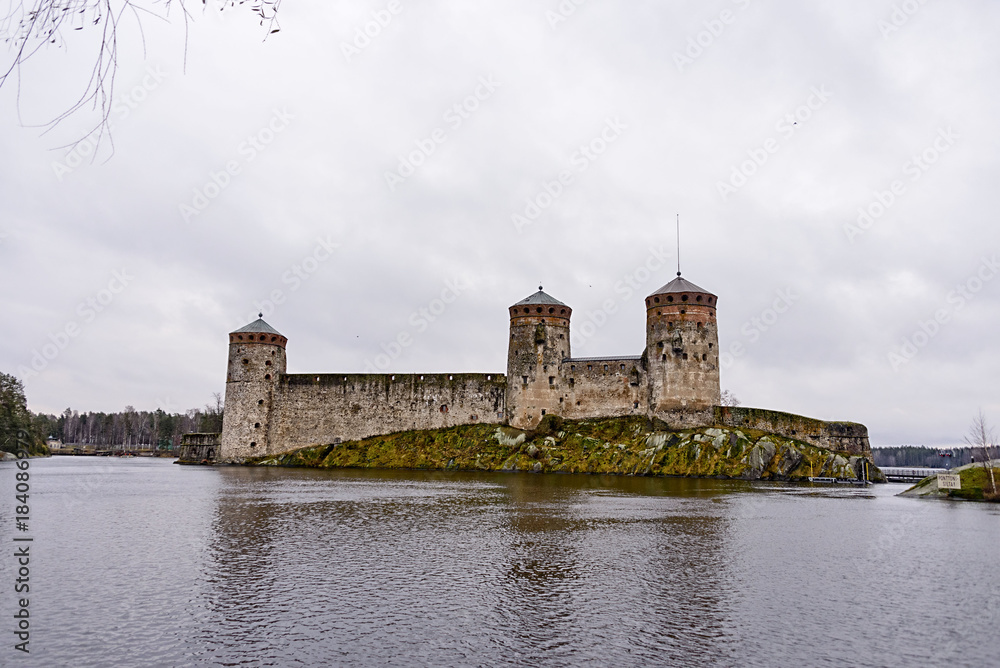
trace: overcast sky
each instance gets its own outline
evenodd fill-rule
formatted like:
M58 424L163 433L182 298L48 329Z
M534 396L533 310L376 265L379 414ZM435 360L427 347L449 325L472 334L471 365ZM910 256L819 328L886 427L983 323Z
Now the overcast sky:
M22 68L22 77L0 89L0 309L0 370L21 376L34 411L186 410L224 391L228 333L265 311L265 320L288 337L289 372L505 371L509 306L539 287L573 307L574 356L641 354L644 344L643 297L672 279L676 270L674 219L680 212L683 276L717 295L723 385L749 406L865 423L874 445L959 444L978 408L1000 423L1000 230L997 225L1000 134L1000 5L982 1L675 2L539 1L315 2L284 0L278 32L267 37L247 8L194 14L185 39L183 21L144 19L145 53L134 19L122 21L112 114L114 153L105 141L96 162L60 147L87 134L97 116L79 112L45 135L38 126L67 109L83 90L97 35L81 29Z

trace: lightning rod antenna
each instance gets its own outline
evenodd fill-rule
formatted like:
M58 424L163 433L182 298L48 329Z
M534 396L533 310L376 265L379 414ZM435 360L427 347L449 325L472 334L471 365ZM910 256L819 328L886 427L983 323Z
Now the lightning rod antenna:
M677 276L680 277L681 276L680 261L680 252L679 229L679 213L677 213L676 224L677 253Z

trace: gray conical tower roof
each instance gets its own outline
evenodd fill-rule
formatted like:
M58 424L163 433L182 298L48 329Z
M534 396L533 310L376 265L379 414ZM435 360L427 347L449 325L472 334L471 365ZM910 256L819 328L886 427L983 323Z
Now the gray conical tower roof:
M651 294L650 296L663 294L676 293L702 293L715 297L714 293L708 291L679 276L674 279Z
M279 332L272 327L261 318L258 319L241 328L234 331L233 334L246 333L257 333L272 334L282 336Z
M567 305L554 298L543 291L542 286L539 286L539 290L535 293L513 305L513 306L530 305L552 305L565 306Z

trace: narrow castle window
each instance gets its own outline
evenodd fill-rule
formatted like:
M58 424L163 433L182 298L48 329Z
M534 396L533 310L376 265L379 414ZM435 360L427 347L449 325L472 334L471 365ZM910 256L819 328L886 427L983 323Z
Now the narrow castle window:
M668 321L668 328L672 328L674 323L672 321Z
M711 349L713 347L713 343L709 343L708 346Z
M549 379L549 384L550 386L554 385L554 381L555 377L554 376L550 376Z
M588 371L592 371L593 367L592 365L588 364L587 367Z
M688 359L688 355L687 353L683 353L682 355L682 359L686 360Z
M698 322L697 325L698 328L702 328L703 327L703 323L702 322Z
M625 369L625 365L623 364L620 365L620 370L624 371Z
M257 444L256 442L250 442L250 446L251 448L255 448Z
M662 315L662 311L659 311L658 309L657 313L658 317L660 315Z
M570 378L569 381L570 386L574 386L575 383L575 379L574 378Z
M563 397L560 397L559 399L559 403L562 403L563 401Z
M664 353L662 356L662 361L664 361L668 358L667 357Z
M604 366L604 370L606 373L609 369L608 365L606 363Z
M262 398L260 401L259 399L257 403L259 407L260 406L264 405L264 401Z
M575 365L571 365L571 371L575 371Z
M491 375L487 375L486 378L487 381L490 381L491 379Z
M657 343L657 347L662 349L664 347L664 343L665 342L661 341Z
M703 354L702 357L702 361L707 361L707 354Z
M272 362L270 360L266 360L265 362L265 366L271 366Z
M271 375L269 374L265 374L264 378L265 380L269 380L271 379Z
M441 406L439 410L443 413L447 413L448 411L448 407L446 404Z
M541 415L544 416L546 413L546 409L542 409L541 411Z
M453 376L451 375L449 375L448 379L449 381L453 380Z
M242 359L242 361L243 365L249 364L249 360L246 358Z
M528 376L522 376L523 382L525 384L529 383L528 382Z
M634 404L634 408L636 408L637 409L639 405L639 402L635 401Z
M390 380L394 381L395 379L395 375L391 375L390 378ZM318 376L317 379L318 380L319 380Z
M261 428L259 427L261 426L259 422L258 422L254 424L254 428L257 429Z

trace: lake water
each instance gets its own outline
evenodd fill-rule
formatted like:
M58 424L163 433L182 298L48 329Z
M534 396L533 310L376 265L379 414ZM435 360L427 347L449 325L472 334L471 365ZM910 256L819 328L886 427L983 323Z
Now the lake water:
M207 665L482 666L996 666L1000 650L1000 506L896 498L905 485L881 485L866 489L708 480L559 475L289 470L176 466L168 460L61 457L31 461L30 533L14 531L14 463L0 463L0 535L6 544L0 564L0 665L73 666ZM30 536L30 656L15 651L14 536Z

